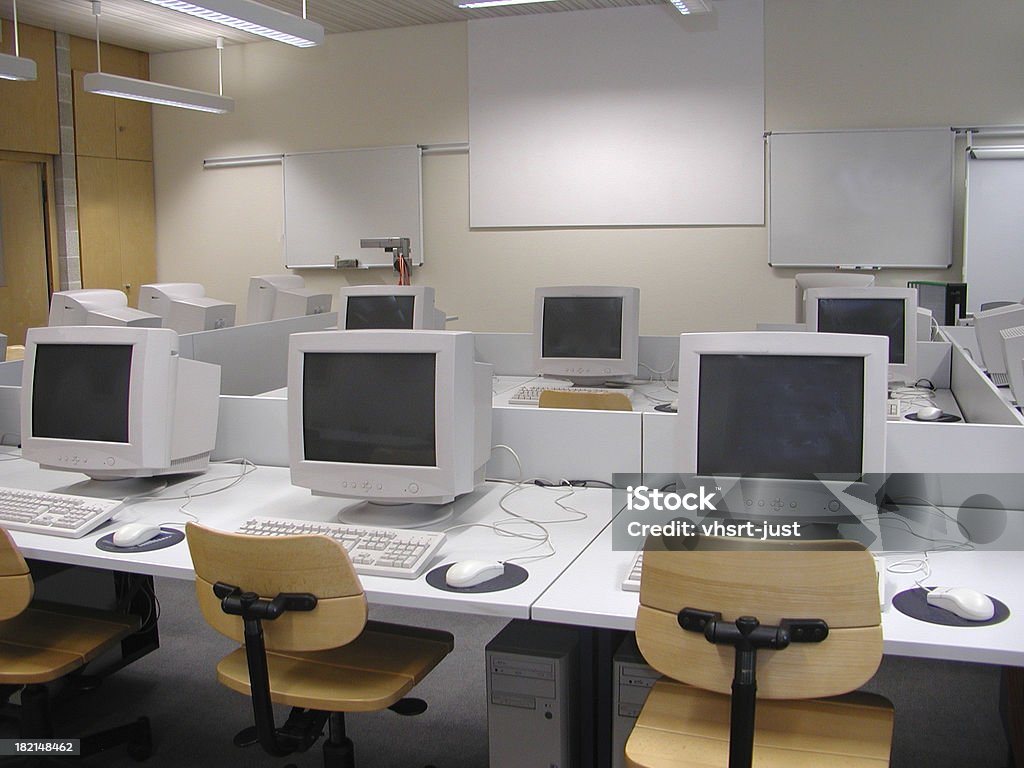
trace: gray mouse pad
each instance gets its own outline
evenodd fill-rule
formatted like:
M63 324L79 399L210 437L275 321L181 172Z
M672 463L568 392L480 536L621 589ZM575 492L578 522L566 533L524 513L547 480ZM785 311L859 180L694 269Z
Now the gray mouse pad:
M922 588L913 588L899 593L893 597L892 603L894 607L902 613L912 618L930 623L949 626L976 627L988 626L1006 621L1010 614L1010 610L1005 604L993 597L989 596L993 603L995 612L991 619L984 621L973 621L962 618L945 609L930 605L926 601L928 591Z
M445 578L447 571L456 563L447 563L433 569L426 574L426 580L429 585L440 590L457 593L483 593L499 591L511 588L523 583L527 580L529 574L523 567L510 563L504 563L504 573L500 576L472 587L457 588L447 585Z
M161 527L160 533L145 543L131 547L120 547L113 544L113 533L101 537L96 543L98 549L109 552L122 553L135 553L153 551L172 546L182 541L186 537L183 531L167 527Z

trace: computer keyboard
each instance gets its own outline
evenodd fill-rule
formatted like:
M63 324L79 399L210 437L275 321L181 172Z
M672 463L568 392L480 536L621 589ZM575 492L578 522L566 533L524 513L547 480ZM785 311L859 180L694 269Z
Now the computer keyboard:
M599 394L612 393L620 393L632 399L633 390L629 388L593 388L545 385L524 385L515 390L509 399L509 405L538 405L541 393L546 390L565 391L571 391L575 393L595 393Z
M369 527L335 523L264 517L256 517L248 520L237 529L238 533L266 536L301 535L320 534L333 538L345 547L358 574L409 579L418 578L446 539L445 533L418 530Z
M635 555L623 581L621 587L623 591L639 592L644 553L642 549ZM875 557L876 580L880 607L884 610L886 606L885 591L885 562Z
M621 587L625 591L639 591L644 552L641 549L636 555L627 571L626 576L623 581Z
M12 530L46 534L71 538L80 538L111 518L116 510L122 505L122 501L12 488L0 488L0 527Z

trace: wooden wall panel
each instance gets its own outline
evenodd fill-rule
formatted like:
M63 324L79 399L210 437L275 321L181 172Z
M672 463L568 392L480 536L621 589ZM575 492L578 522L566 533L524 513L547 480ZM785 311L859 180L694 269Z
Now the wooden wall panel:
M37 66L37 79L33 81L0 81L0 150L27 152L52 155L59 154L59 126L57 108L56 62L53 32L19 24L18 29L21 56L33 59ZM2 18L2 43L0 51L13 55L13 29L10 21Z
M122 288L128 293L130 305L137 306L139 285L156 281L154 184L152 162L117 160L117 168Z
M123 290L124 282L122 278L119 212L118 174L117 161L111 158L97 158L80 156L77 163L82 285L87 288L111 288Z

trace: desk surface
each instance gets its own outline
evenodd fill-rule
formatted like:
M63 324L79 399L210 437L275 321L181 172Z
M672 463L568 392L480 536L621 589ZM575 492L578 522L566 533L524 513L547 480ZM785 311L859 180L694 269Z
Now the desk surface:
M431 588L423 577L413 580L361 577L369 600L380 604L549 621L595 627L633 630L638 593L622 591L620 584L634 553L613 550L611 520L615 514L611 491L584 488L563 499L566 490L528 486L503 501L512 510L547 522L556 554L540 561L520 562L531 574L525 583L503 592L479 594L448 593ZM930 555L932 574L927 584L975 587L1000 599L1012 610L1009 621L990 627L944 627L913 620L890 608L883 612L885 651L889 654L1017 666L1024 666L1024 595L1017 587L1024 579L1024 554L1018 551L941 552ZM123 522L134 520L183 524L187 517L178 510L183 500L167 499L130 504L112 522L80 540L17 532L12 534L26 557L78 565L186 579L194 577L189 551L184 543L153 552L133 554L104 552L96 548L95 541ZM309 491L291 486L287 468L259 467L235 487L193 500L187 510L212 527L231 531L251 515L263 515L328 520L344 504L343 500L312 496ZM472 527L450 532L435 565L468 558L512 558L525 553L532 543L500 537L488 527ZM0 485L73 493L81 475L42 470L30 462L0 459ZM508 517L498 506L512 486L489 484L455 502L455 517L437 528L470 523L485 526ZM217 465L203 479L221 478L226 486L238 473L238 465ZM888 573L896 592L914 586L914 576ZM587 516L577 522L549 522L579 516L556 505L557 500ZM194 479L163 491L161 496L178 496ZM888 555L888 564L902 558Z
M414 580L361 576L368 599L374 603L529 619L531 606L614 516L611 490L579 489L560 502L580 511L572 514L555 503L568 491L528 486L504 499L504 506L541 522L581 518L576 521L547 524L555 554L537 561L517 560L530 574L523 584L501 592L464 594L438 590L427 584L424 576ZM11 532L25 557L91 567L185 579L195 578L186 543L147 553L104 552L95 546L96 541L125 522L137 520L182 526L190 518L178 509L185 500L160 498L182 495L183 489L200 479L222 478L225 486L239 474L240 465L216 464L205 476L186 480L156 495L154 500L133 503L117 513L115 519L80 540L22 532ZM312 496L308 490L291 486L287 468L259 467L232 488L194 499L186 509L204 524L223 530L234 530L248 518L256 515L330 521L347 502L342 499ZM500 536L487 526L510 517L498 506L513 486L490 483L454 502L454 517L432 528L438 530L469 523L481 525L451 531L433 566L465 559L507 559L547 553L545 548L532 549L534 542ZM0 485L76 494L74 484L85 479L82 475L39 469L36 465L19 459L0 462ZM210 491L218 485L212 482L196 491Z
M1024 596L1018 588L1024 578L1024 553L1016 551L935 552L929 555L932 575L922 583L938 586L962 586L976 588L999 599L1009 607L1011 615L1007 622L987 627L947 627L917 621L889 606L882 613L885 654L1017 666L1024 666ZM639 593L623 591L620 586L636 552L612 550L612 529L609 525L533 606L532 617L537 620L633 631ZM915 576L888 572L892 593L915 587ZM885 557L887 566L912 556L891 554Z

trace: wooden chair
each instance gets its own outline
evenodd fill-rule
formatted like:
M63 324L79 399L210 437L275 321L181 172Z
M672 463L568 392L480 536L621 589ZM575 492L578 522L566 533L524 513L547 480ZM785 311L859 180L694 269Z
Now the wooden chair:
M229 688L252 698L255 725L236 735L235 743L244 746L258 742L268 753L279 756L309 749L329 722L329 738L322 747L327 768L350 768L354 765L353 744L345 734L344 712L376 711L389 708L401 714L419 714L427 707L422 701L402 698L454 648L451 633L367 621L367 603L361 584L342 545L325 536L258 537L217 531L189 522L185 529L195 568L197 598L204 617L216 630L244 644L217 664L218 680ZM272 702L293 707L287 721L280 729L274 724Z
M0 701L6 702L17 691L21 690L21 703L18 708L19 734L21 738L50 738L69 734L55 733L51 723L49 695L46 684L68 677L82 681L85 665L116 646L139 628L138 618L117 613L32 601L34 585L28 566L6 530L0 528ZM137 759L145 759L152 751L149 723L146 718L140 718L133 723L81 738L81 755L92 754L119 743L127 743L129 753Z
M877 695L857 694L841 697L872 678L883 655L876 573L871 555L857 542L771 542L701 539L686 545L651 537L644 556L636 630L638 645L647 662L666 677L654 685L625 749L626 765L635 768L702 766L809 768L822 765L873 768L888 765L893 723L892 705ZM755 692L758 702L756 731L754 727Z

